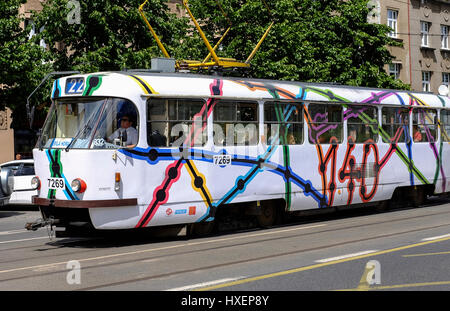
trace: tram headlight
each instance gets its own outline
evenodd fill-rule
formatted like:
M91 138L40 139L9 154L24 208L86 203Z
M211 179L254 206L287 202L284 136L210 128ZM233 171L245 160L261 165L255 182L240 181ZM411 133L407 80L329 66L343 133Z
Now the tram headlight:
M85 191L87 187L86 183L83 180L79 178L75 179L71 182L71 184L72 190L76 192L81 193L85 192Z
M41 186L41 184L40 179L36 176L31 179L31 188L34 190L39 190Z

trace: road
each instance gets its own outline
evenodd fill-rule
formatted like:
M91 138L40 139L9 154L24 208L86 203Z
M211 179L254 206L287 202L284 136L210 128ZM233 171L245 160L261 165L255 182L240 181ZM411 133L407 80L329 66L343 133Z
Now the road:
M75 290L104 291L256 291L369 291L423 290L450 291L450 204L448 199L434 198L420 208L403 208L381 213L366 209L340 212L322 216L310 216L296 219L288 224L267 229L250 229L223 233L203 238L186 238L183 232L178 236L170 238L153 238L128 235L97 238L54 238L50 240L46 228L30 233L23 229L25 223L40 218L38 211L0 210L0 291L71 291Z

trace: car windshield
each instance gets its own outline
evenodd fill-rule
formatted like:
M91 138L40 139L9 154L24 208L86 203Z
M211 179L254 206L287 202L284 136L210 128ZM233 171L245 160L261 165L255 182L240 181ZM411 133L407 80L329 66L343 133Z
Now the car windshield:
M38 148L96 149L112 149L122 147L131 147L137 144L137 115L136 108L133 103L127 100L119 98L111 98L81 99L64 99L54 101L44 126L41 136L38 142Z

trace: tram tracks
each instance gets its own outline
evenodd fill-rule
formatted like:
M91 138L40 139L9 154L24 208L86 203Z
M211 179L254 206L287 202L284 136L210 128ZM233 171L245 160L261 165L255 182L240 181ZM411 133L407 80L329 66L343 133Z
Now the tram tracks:
M421 228L422 229L411 230L376 236L368 238L351 240L343 242L325 245L317 247L303 249L280 253L273 255L261 256L248 259L232 261L225 263L205 266L189 269L179 270L167 273L152 275L144 277L128 279L123 281L106 283L89 287L85 287L77 289L87 291L132 283L156 279L171 277L187 273L205 271L239 264L250 263L268 259L273 259L279 257L292 255L310 251L318 250L328 248L377 239L385 238L405 234L443 227L450 226L450 223L442 224L443 225ZM173 255L161 255L163 256L150 257L104 264L83 267L83 271L102 267L106 267L153 260L166 258ZM67 269L62 269L62 270L23 276L1 280L0 283L10 281L45 276L62 273L67 273ZM177 256L195 253L199 253L201 251L207 251L225 247L217 247L206 249L193 251L189 251L176 254ZM52 264L53 266L58 265L65 264L65 262ZM225 246L228 247L238 246L237 244ZM238 245L244 245L249 243L241 243ZM257 241L261 243L265 241Z
M419 218L445 215L450 213L446 211L422 215L418 215L387 220L337 227L329 227L309 232L305 232L283 235L289 232L294 232L298 230L311 229L325 227L326 224L303 226L298 228L267 230L238 237L239 242L233 242L236 238L235 234L230 237L221 238L213 237L203 241L193 240L185 243L148 249L139 250L132 252L118 253L88 258L78 258L83 264L83 271L93 270L97 268L103 268L149 261L161 261L176 256L185 256L210 252L217 250L231 249L235 247L244 247L249 244L267 243L272 241L297 238L301 239L313 235L349 230L370 226L411 220ZM386 234L378 234L363 238L346 240L335 243L330 243L313 247L300 248L289 251L235 260L230 260L226 262L195 267L151 275L142 276L120 281L100 284L82 288L84 290L90 290L142 281L175 276L181 274L241 264L249 263L286 256L343 245L384 238L448 226L450 222L438 225L421 227L416 229L397 231ZM66 261L51 263L0 271L0 284L10 281L47 276L67 272L65 265ZM125 258L132 255L158 252L169 251L168 253L121 260L116 259ZM7 275L19 271L27 274L1 278L2 274ZM189 247L192 249L177 251L181 248ZM225 245L216 245L223 242L232 242ZM94 262L94 264L86 266L86 262ZM269 236L274 234L283 234L282 236ZM211 244L216 244L211 247L202 247ZM47 268L53 271L46 271ZM251 239L245 241L242 239Z
M305 252L312 251L349 244L367 241L377 239L390 237L398 235L416 232L425 230L438 228L441 227L450 226L450 223L441 225L414 230L405 231L391 234L382 235L364 239L359 239L353 240L317 247L287 252L280 253L275 255L262 256L244 260L238 260L221 264L211 265L193 269L189 269L177 271L174 272L161 274L121 281L120 282L108 283L95 286L81 288L77 290L92 290L138 282L143 281L168 277L193 272L203 271L229 266L239 264L248 263L285 256L297 254Z
M48 256L44 256L20 259L8 260L0 261L0 264L4 264L12 262L16 263L21 261L25 261L31 259L40 259L48 257L56 257L77 254L77 255L94 252L107 247L125 247L137 244L127 244L123 242L115 243L100 237L93 237L91 238L67 239L46 243L41 247L36 249L37 245L30 245L21 247L7 248L1 249L2 252L28 249L32 249L40 251L46 250L44 251L60 250L71 246L78 249L76 251L72 252L57 254L48 254ZM419 215L410 217L405 217L372 223L364 223L357 225L346 226L338 229L331 228L326 230L319 231L311 233L292 235L268 239L257 241L260 242L267 242L273 240L300 237L307 235L318 233L323 233L340 230L354 229L367 226L385 224L395 222L415 219L423 217L430 217L440 215L450 214L450 211L446 211L423 215ZM311 225L311 223L299 222L292 222L294 223L285 224L273 227L272 229L275 230L282 229L279 231L283 232L283 228L301 225ZM240 230L238 231L229 231L220 235L209 237L215 239L216 238L222 236L237 234L241 234L247 230ZM167 242L168 240L164 239L149 241L146 244L143 238L139 242L145 245L163 242ZM174 237L169 241L185 241L186 237ZM353 223L352 218L338 218L338 220L344 221L344 224L347 222ZM89 248L88 250L83 250L83 244L87 244ZM251 232L259 231L262 229L251 229L246 232ZM91 241L93 243L98 243L102 246L94 245L90 246ZM239 246L243 243L239 243L230 246ZM372 216L372 214L361 216L361 217ZM323 222L313 222L320 225ZM265 235L265 229L260 235ZM184 246L183 243L180 247ZM194 239L190 241L196 241Z

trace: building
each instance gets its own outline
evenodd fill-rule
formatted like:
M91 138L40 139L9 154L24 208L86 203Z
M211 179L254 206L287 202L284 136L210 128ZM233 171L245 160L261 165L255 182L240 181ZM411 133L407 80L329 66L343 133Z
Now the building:
M11 117L11 109L7 109L4 111L0 111L0 146L3 146L0 149L0 164L14 159L14 131L10 128L12 120Z
M450 0L378 0L373 2L379 13L379 22L384 23L393 29L389 36L397 41L403 43L403 47L397 47L389 46L388 49L395 58L391 64L386 64L385 68L387 72L404 82L411 85L411 90L438 93L439 86L443 84L448 86L450 78L450 44L449 40L450 20Z
M11 115L12 115L10 108L0 112L0 146L3 146L0 149L0 163L2 163L16 159L15 158L15 154L17 151L17 144L24 140L20 132L22 131L14 131L11 127L12 119ZM42 6L41 4L44 0L29 0L26 4L22 5L19 10L19 14L29 18L32 10L40 10Z

